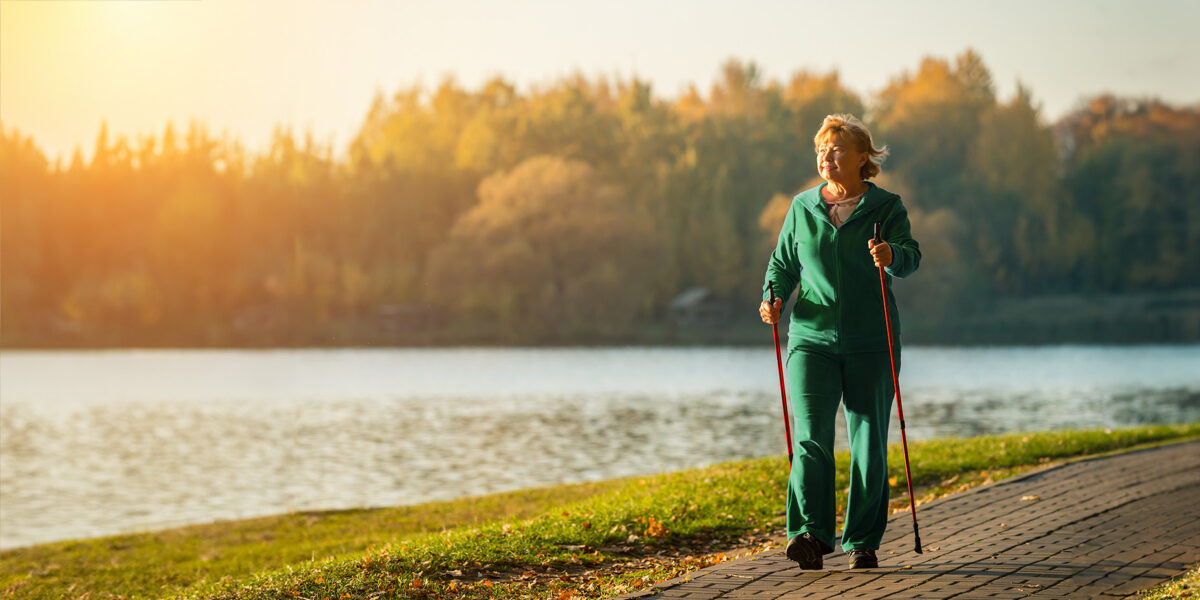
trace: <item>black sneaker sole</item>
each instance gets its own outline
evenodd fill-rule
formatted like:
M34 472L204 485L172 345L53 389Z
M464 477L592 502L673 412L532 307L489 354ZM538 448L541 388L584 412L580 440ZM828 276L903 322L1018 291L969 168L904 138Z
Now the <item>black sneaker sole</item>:
M793 538L789 543L786 549L786 556L791 560L797 563L799 568L809 570L818 570L823 568L823 560L819 542L801 535Z
M878 568L878 562L877 558L865 556L853 556L849 562L849 569L855 569Z

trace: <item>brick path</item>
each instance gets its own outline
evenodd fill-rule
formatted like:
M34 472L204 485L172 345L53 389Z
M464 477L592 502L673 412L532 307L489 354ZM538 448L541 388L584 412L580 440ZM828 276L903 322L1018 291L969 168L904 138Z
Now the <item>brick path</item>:
M1064 465L936 500L917 508L924 555L914 553L910 513L892 514L879 556L881 568L849 571L844 553L826 555L824 571L801 571L777 549L704 569L624 598L755 599L831 598L894 599L923 598L1111 598L1128 596L1179 574L1200 560L1200 443L1196 441Z

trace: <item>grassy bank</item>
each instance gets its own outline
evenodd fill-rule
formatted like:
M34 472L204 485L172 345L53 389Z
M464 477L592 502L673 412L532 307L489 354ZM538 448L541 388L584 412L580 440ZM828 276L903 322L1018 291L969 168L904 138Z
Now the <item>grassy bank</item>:
M485 598L608 597L728 558L733 552L768 548L782 529L782 498L787 468L784 456L735 462L682 472L578 485L568 485L399 508L297 514L90 540L50 544L0 553L0 596L31 598L147 598L177 595L189 598ZM926 441L912 444L913 478L926 499L1056 461L1167 441L1200 437L1200 423L1103 431L1054 432ZM902 457L898 449L892 453L893 495L898 507L905 506ZM848 453L839 453L839 489L844 489Z

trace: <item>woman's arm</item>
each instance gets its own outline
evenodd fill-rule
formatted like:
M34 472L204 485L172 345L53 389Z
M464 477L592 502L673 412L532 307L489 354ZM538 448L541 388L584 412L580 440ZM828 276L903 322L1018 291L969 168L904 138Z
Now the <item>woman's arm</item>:
M906 277L917 270L922 256L920 251L919 244L912 236L911 227L906 209L897 196L895 207L884 221L883 226L883 237L890 247L892 255L892 263L884 269L889 275L900 278Z
M777 245L770 257L766 271L764 283L762 287L762 297L764 301L769 298L768 283L773 283L775 296L785 302L799 283L799 275L802 268L796 253L794 234L794 214L799 207L795 200L787 213L777 241Z

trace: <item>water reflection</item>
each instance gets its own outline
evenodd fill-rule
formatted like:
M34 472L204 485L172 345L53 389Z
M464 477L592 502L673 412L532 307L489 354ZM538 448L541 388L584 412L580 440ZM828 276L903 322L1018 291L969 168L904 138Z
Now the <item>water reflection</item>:
M1085 389L1049 394L1028 390L1003 394L981 390L961 395L948 396L943 390L923 389L904 393L920 399L905 406L909 438L928 439L940 437L985 435L1014 431L1031 431L1075 429L1190 422L1200 419L1200 389L1173 388L1169 389L1144 388L1106 391ZM893 441L898 441L898 432L892 431Z
M480 353L500 371L538 382L525 392L509 378L499 393L485 393L481 382L456 383L442 375L444 394L408 393L394 379L363 383L368 374L403 372L411 354L370 350L334 361L342 371L324 371L318 398L285 393L256 402L226 380L205 391L198 380L189 384L187 402L174 397L153 401L126 388L95 386L93 397L82 403L52 380L61 364L44 367L43 386L13 381L13 365L29 366L4 355L5 400L0 409L0 547L298 510L416 503L540 485L660 472L753 456L784 455L785 448L770 350L677 349L673 350L606 350L550 354L565 377L557 388L531 376L530 351ZM956 351L909 349L902 381L910 440L1015 431L1200 421L1200 378L1186 365L1200 364L1200 348L1190 347L1138 358L1140 350L1096 350L1099 362L1078 361L1077 351L1049 367L1035 363L1048 359L1004 350ZM273 355L205 355L202 367L214 373L213 361L230 360L249 372L255 367L300 375L305 369ZM972 363L985 360L1023 376L962 376ZM624 383L603 382L599 392L576 375L591 370ZM22 397L22 390L50 390L73 402ZM312 369L330 368L320 353L288 355L315 362ZM1135 365L1114 375L1108 364ZM270 381L288 379L275 371Z
M782 450L784 443L772 415L753 408L769 399L730 395L714 397L521 397L489 401L478 398L367 400L265 409L242 403L216 403L201 407L131 405L118 410L91 408L55 423L19 406L0 409L0 426L4 431L0 461L0 482L5 494L0 509L5 545L302 509L387 505L445 499L546 484L651 473Z

